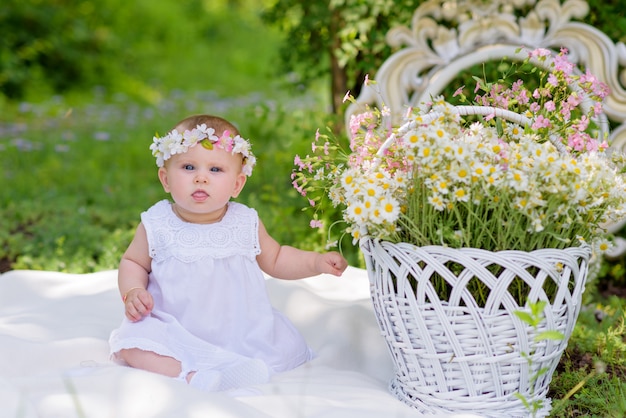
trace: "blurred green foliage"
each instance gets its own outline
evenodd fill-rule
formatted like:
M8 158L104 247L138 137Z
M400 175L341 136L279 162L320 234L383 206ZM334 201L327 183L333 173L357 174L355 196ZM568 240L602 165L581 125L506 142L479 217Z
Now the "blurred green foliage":
M184 2L141 0L129 1L117 0L4 0L0 12L0 93L11 100L40 100L54 94L80 93L97 85L107 92L120 92L148 102L154 103L161 99L163 90L175 87L186 89L210 89L241 94L257 88L255 76L260 72L270 72L270 62L276 58L269 53L279 36L276 32L261 28L261 23L250 10L258 12L264 3L252 0L189 0ZM250 43L256 32L263 30L263 42L255 43L254 48L260 60L250 59L250 46L241 43ZM234 70L241 72L241 77L226 77Z
M392 51L385 41L386 32L395 25L409 23L416 7L424 1L416 0L328 0L303 2L299 0L275 0L262 14L264 21L280 30L286 35L280 49L280 61L275 69L277 75L290 74L286 81L294 85L309 87L311 81L330 76L329 95L332 99L333 110L338 114L342 113L341 99L346 91L350 90L354 96L358 95L366 73L372 75Z
M590 10L588 14L583 20L587 23L597 28L603 32L611 39L615 42L622 42L626 43L626 10L623 0L586 0L589 5Z
M65 91L73 85L86 85L95 81L95 77L101 74L106 78L110 67L109 63L115 56L116 50L106 12L102 18L94 3L80 0L55 0L51 1L29 0L5 0L0 11L0 26L2 30L0 41L0 90L10 99L18 99L37 90L44 94L48 94L52 91Z

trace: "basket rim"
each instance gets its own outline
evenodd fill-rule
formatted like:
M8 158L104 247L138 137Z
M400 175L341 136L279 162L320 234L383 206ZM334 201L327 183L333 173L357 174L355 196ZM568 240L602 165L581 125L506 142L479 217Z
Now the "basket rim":
M450 105L451 111L462 116L475 115L487 116L492 115L518 124L525 127L529 126L533 123L531 119L523 115L510 110L493 106L465 105ZM406 122L398 128L397 132L392 133L381 146L377 153L377 157L382 157L389 147L396 141L397 137L403 135L410 130L418 126L427 124L433 120L444 115L444 113L439 111L431 110L423 114L420 120L413 120ZM559 141L558 136L551 134L549 138L551 142L561 154L568 155L569 153L565 145Z
M383 246L390 245L411 248L420 248L426 250L442 249L451 250L457 250L461 252L473 252L477 254L485 253L496 254L540 254L549 251L561 251L572 252L583 251L589 253L590 257L592 250L592 246L586 242L581 245L564 247L565 248L541 248L528 251L515 249L497 250L493 251L477 247L460 247L456 248L444 245L432 244L424 246L420 246L407 242L395 242L379 238L373 237L369 235L363 235L359 240L359 245L361 248L369 242L378 243Z

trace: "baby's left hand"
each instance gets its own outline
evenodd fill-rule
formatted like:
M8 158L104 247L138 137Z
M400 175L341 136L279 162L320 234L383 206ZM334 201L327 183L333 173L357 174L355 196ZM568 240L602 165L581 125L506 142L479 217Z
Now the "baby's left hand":
M319 273L325 273L332 274L336 276L341 276L346 269L348 265L347 261L340 253L336 252L329 252L327 253L323 253L318 255L316 262L316 266Z

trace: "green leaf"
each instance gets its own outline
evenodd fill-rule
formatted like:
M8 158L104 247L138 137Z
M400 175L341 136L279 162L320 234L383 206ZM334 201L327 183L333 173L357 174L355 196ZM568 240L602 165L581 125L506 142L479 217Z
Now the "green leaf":
M544 309L547 303L544 301L538 301L530 304L531 311L534 317L535 316L536 317L541 314L541 313Z
M564 336L561 332L553 330L549 330L543 332L539 334L535 337L535 341L552 340L563 340Z
M534 318L528 313L523 311L514 311L514 314L520 319L524 322L532 326L533 325L535 324Z
M530 405L528 401L521 393L517 392L514 395L521 401L526 409L530 409Z

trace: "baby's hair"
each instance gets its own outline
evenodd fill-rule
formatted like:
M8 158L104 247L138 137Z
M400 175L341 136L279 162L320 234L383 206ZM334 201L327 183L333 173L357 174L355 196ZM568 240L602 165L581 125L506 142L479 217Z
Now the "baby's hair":
M199 115L193 115L186 118L177 123L174 129L176 129L181 133L187 130L191 130L195 128L199 125L205 124L209 128L213 128L218 136L227 131L233 136L240 135L238 129L231 123L225 119L217 116L203 114Z

